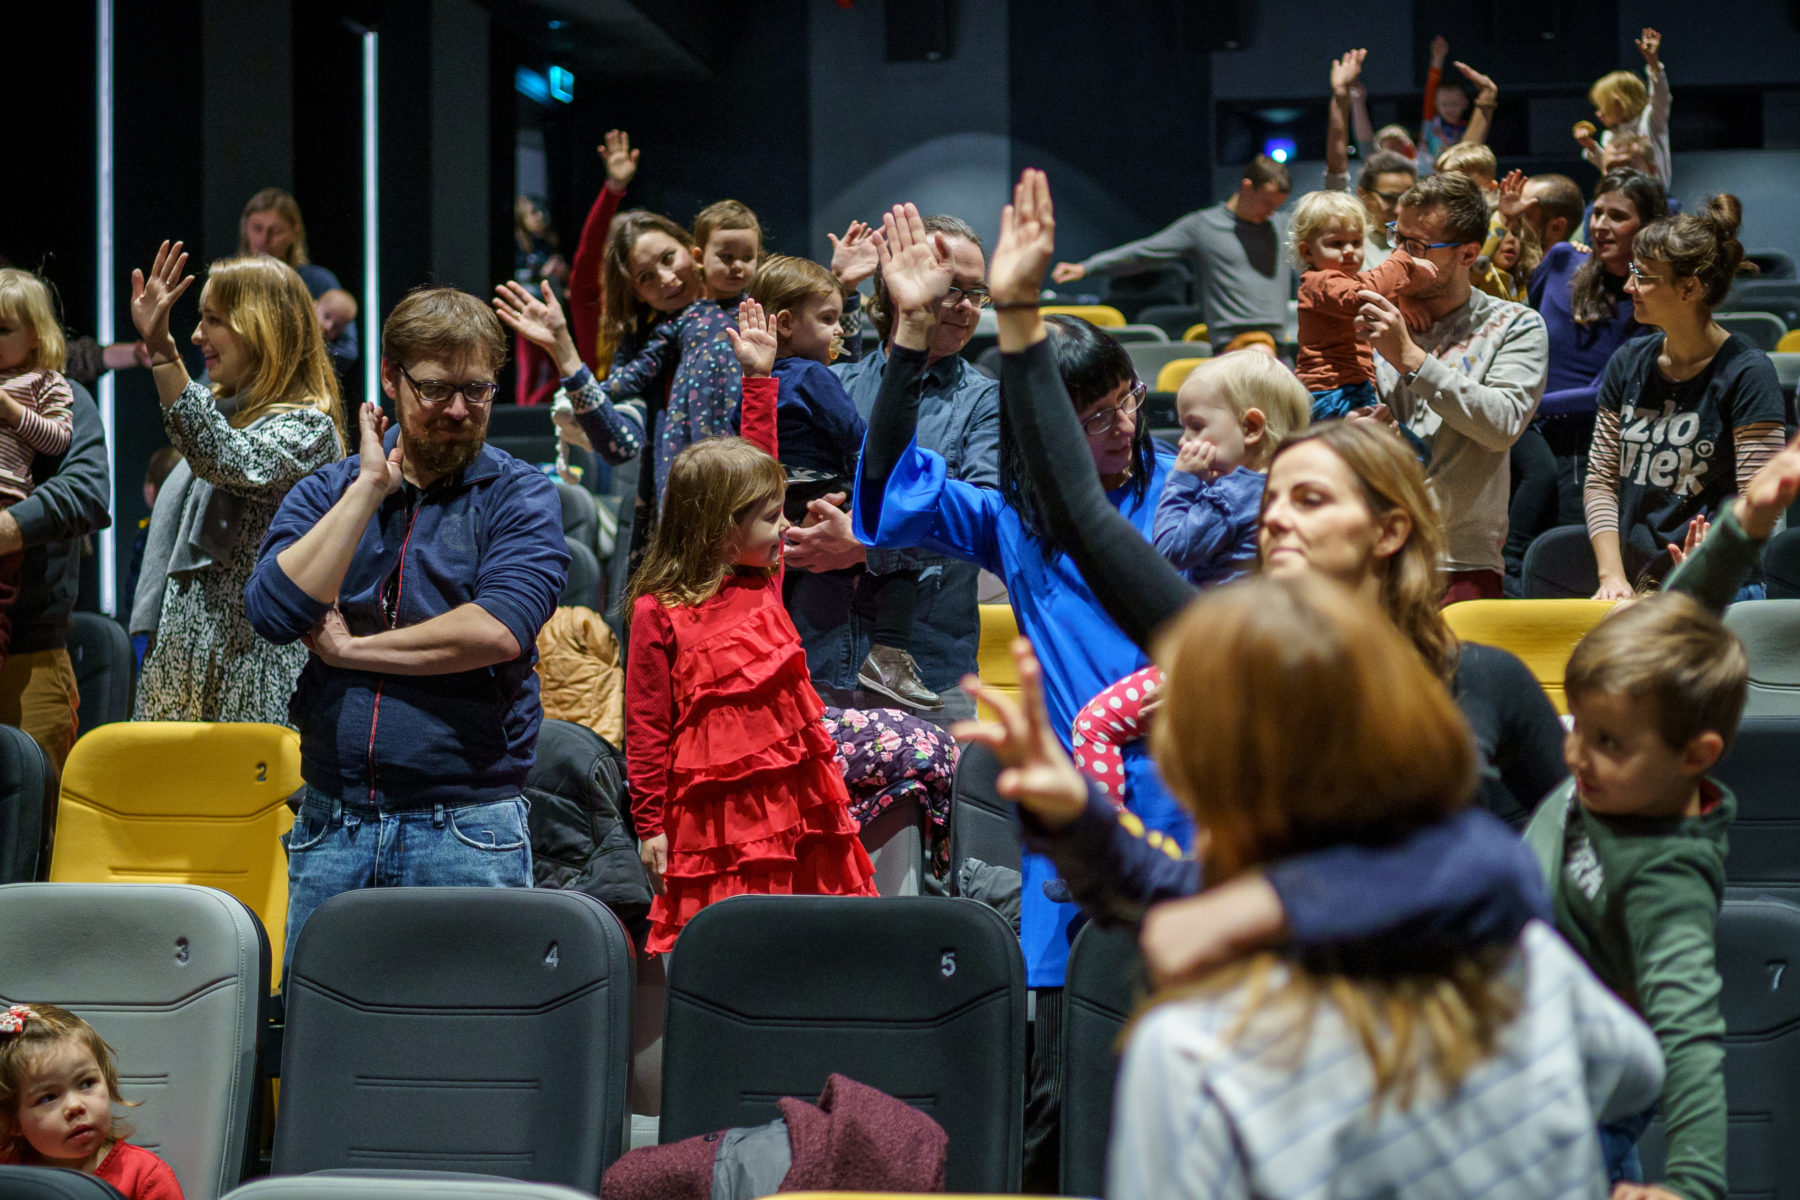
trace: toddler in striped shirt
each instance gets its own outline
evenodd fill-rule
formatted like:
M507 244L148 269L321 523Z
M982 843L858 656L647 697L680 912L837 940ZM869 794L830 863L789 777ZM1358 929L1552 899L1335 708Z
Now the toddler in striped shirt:
M48 285L34 273L14 268L0 269L0 508L25 499L33 489L33 463L37 455L59 456L67 450L72 434L72 391L61 371L65 361L65 341ZM19 591L21 552L0 556L0 665L10 644L10 609Z

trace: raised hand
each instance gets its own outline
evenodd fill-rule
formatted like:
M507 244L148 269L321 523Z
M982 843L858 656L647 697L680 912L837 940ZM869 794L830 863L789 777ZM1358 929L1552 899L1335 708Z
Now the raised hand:
M1086 276L1086 269L1081 264L1068 262L1058 262L1054 267L1051 274L1052 280L1059 284L1078 281Z
M501 321L519 335L547 350L553 349L559 336L567 333L567 321L556 295L548 282L543 285L540 297L515 280L496 285L493 305Z
M170 314L174 304L195 280L192 275L182 276L188 257L183 249L184 243L164 240L148 275L140 269L133 269L131 311L133 323L149 350L153 365L165 365L179 361L178 347L170 334Z
M628 133L618 130L610 130L604 136L603 144L597 149L604 161L608 177L607 185L611 190L622 193L635 176L638 166L639 151L631 147Z
M359 468L357 483L380 491L384 497L397 491L403 481L403 444L399 441L391 453L384 448L384 439L389 423L379 404L366 401L359 411Z
M516 281L508 281L496 286L493 303L499 319L516 333L544 349L552 358L564 379L575 374L581 369L581 360L570 333L565 315L549 280L541 284L541 297Z
M1572 129L1572 135L1579 145L1588 150L1596 150L1600 147L1596 139L1596 128L1592 122L1584 120L1575 123Z
M998 794L1019 804L1046 824L1055 827L1065 825L1085 810L1088 786L1068 756L1051 725L1042 693L1042 672L1029 641L1020 637L1011 645L1020 687L1017 700L986 687L973 674L962 679L963 689L990 706L995 720L963 720L949 730L957 740L987 746L1006 767L997 778Z
M996 305L1032 304L1037 301L1045 271L1050 265L1055 249L1053 207L1046 174L1038 169L1026 169L1015 186L1013 203L1002 209L1000 234L989 263L988 286Z
M1446 60L1449 47L1447 40L1441 34L1434 37L1430 45L1430 59L1432 68L1441 69Z
M832 234L827 235L833 249L830 267L842 288L853 289L874 274L881 264L877 244L878 236L873 228L860 221L852 221L841 238Z
M1354 49L1345 53L1341 58L1333 60L1330 71L1330 84L1333 94L1346 95L1359 79L1363 64L1368 52L1364 49Z
M1527 199L1524 195L1524 189L1528 179L1521 170L1513 169L1501 180L1498 190L1498 211L1510 229L1536 204L1536 199Z
M1464 62L1457 61L1454 65L1477 90L1475 104L1490 104L1497 98L1497 86L1492 79Z
M1652 28L1644 27L1635 43L1647 64L1653 70L1659 67L1659 56L1661 36L1659 32Z
M747 297L740 302L736 329L727 326L726 332L739 362L744 379L770 376L777 355L778 341L773 322L767 315L762 305L753 299Z
M953 271L947 245L943 236L926 230L915 204L897 205L884 216L878 250L883 277L897 314L928 315L935 319L936 308L951 286Z

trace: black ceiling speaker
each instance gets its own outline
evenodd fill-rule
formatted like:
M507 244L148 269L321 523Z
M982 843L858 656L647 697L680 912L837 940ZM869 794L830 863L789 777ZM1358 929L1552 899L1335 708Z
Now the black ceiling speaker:
M953 0L885 0L886 36L886 60L891 63L942 61L952 56Z

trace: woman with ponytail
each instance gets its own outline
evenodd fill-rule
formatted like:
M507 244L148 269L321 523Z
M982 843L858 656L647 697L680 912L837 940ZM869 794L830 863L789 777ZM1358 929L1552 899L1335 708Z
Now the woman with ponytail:
M1735 195L1714 196L1699 212L1656 220L1636 232L1626 285L1636 320L1662 333L1629 341L1612 357L1602 380L1584 499L1587 528L1599 563L1599 599L1629 598L1640 586L1659 584L1679 558L1691 532L1697 534L1783 444L1785 407L1770 358L1741 335L1729 333L1712 318L1743 264L1744 251L1737 235L1743 212ZM1760 576L1753 576L1740 599L1761 596Z

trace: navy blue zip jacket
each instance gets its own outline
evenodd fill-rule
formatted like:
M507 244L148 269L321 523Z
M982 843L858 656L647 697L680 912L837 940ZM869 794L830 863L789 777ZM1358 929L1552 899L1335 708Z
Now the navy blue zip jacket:
M534 666L536 636L557 603L569 562L557 492L543 472L489 445L472 464L422 491L408 484L387 498L365 530L340 590L339 607L353 636L420 624L473 601L506 626L522 650L517 658L488 668L434 676L384 675L332 667L313 656L301 673L289 714L301 734L303 776L311 787L355 805L392 811L483 803L521 795L543 714ZM279 568L276 555L311 529L341 496L360 470L354 455L320 469L291 488L271 524L245 594L248 619L261 636L284 645L314 629L329 607L308 596ZM399 432L390 428L385 442L391 451Z

